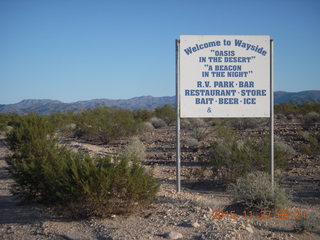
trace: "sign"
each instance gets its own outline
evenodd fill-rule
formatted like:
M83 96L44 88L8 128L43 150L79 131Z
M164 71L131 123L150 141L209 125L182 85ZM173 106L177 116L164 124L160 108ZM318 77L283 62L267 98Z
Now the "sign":
M189 35L180 35L179 60L179 78L180 86L179 90L180 102L180 117L212 118L243 117L270 117L270 36L257 36Z

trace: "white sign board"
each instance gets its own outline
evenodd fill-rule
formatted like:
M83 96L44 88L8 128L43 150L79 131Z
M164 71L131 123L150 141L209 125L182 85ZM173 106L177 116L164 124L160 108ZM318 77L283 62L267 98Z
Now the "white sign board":
M179 53L180 63L180 117L197 117L208 118L231 117L270 117L270 36L246 36L184 35L180 37L180 49Z

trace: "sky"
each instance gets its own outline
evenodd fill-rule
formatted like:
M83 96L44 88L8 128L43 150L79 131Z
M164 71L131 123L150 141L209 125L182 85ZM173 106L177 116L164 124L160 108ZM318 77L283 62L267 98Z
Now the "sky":
M95 0L0 0L0 104L9 104L18 102L24 99L52 99L67 102L102 98L117 99L126 99L138 96L150 95L157 96L175 96L175 41L181 35L270 35L274 42L274 57L275 71L274 87L275 91L287 91L294 92L306 90L320 90L319 72L320 68L320 0L270 0L266 1L238 0Z

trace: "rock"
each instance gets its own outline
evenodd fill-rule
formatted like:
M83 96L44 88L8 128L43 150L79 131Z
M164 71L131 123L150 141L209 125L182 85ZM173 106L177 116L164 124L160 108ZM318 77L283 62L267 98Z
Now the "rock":
M245 230L252 234L254 233L254 232L251 226L249 225L248 224L245 228Z
M200 224L197 222L193 222L191 225L193 226L191 227L198 228L200 227Z
M165 237L169 239L174 239L172 240L177 239L182 239L183 237L183 235L181 233L173 231L167 233L166 232Z

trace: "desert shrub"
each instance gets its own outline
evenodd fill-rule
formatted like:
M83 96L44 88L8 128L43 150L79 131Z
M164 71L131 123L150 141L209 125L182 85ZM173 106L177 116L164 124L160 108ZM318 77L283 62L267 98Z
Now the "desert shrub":
M168 104L167 104L162 107L159 107L155 109L155 115L156 117L164 120L168 125L175 121L176 119L176 114L175 110L172 105Z
M15 120L19 118L20 117L16 114L10 113L0 113L0 131L6 132L8 126L11 126Z
M280 113L279 113L275 115L276 119L277 119L281 120L285 118L285 115Z
M155 118L153 118L150 120L152 125L157 129L157 128L161 128L167 126L166 122L163 120L159 118L153 117Z
M140 132L141 133L146 132L150 132L154 131L155 128L154 127L152 123L150 122L144 122L143 124L142 122L140 129L139 128Z
M286 115L287 120L293 120L295 116L294 114L290 114Z
M0 114L0 131L3 131L7 125L8 119L6 114Z
M211 142L208 151L207 155L209 164L212 165L213 174L216 175L217 173L222 171L223 173L221 177L224 183L233 182L238 178L253 170L252 167L262 167L260 162L256 162L259 160L257 151L256 147L251 139L246 139L245 143L242 141L236 139L236 132L232 130L225 127L219 126L218 131L219 140Z
M182 118L180 122L181 126L181 129L190 129L191 128L191 124L189 119L183 118Z
M280 158L284 157L285 159L281 161L285 163L288 158L289 159L293 158L297 153L293 147L289 145L285 142L279 138L277 136L275 139L275 152L276 158ZM280 162L279 160L278 163Z
M145 160L146 156L146 152L145 154L146 149L145 145L136 137L133 137L129 142L129 144L122 149L119 154L122 158L130 159L131 161L138 162Z
M276 114L283 114L287 116L291 114L293 115L297 115L301 114L304 115L310 112L320 112L320 103L318 102L312 101L309 101L299 104L295 102L280 103L280 104L275 105L274 109Z
M150 111L143 109L141 109L135 112L134 113L134 118L139 121L146 122L150 120L154 115L154 113Z
M104 216L113 213L126 213L144 206L152 201L159 187L154 178L151 171L146 171L139 161L132 161L129 156L112 159L108 157L92 158L88 154L72 152L63 147L59 147L56 143L54 139L47 134L49 128L42 118L35 116L31 116L21 119L8 136L7 144L14 153L7 160L9 166L9 170L15 181L12 190L14 194L24 199L33 200L59 207L70 213L73 217Z
M123 137L131 136L135 134L138 130L140 126L140 122L135 120L132 111L128 110L121 110L113 108L101 107L85 111L76 115L74 121L76 125L75 134L76 137L89 141L92 141L106 144L116 139Z
M250 172L255 171L262 171L268 168L269 164L270 146L269 139L266 138L259 142L255 141L250 138L239 138L236 131L220 126L218 128L218 134L219 140L213 141L211 142L206 155L206 161L212 168L214 175L220 174L221 180L225 183L233 182L240 177L244 176ZM286 168L287 166L289 157L286 153L287 149L283 149L283 145L281 146L275 144L274 152L275 164L275 168Z
M295 218L295 222L294 229L296 232L304 232L306 231L311 232L319 228L320 224L320 219L319 210L318 212L311 210L309 211L301 211L301 216L300 216L297 218Z
M188 148L194 149L198 149L200 145L200 143L197 139L190 137L188 138L183 141L183 145Z
M199 141L204 140L207 135L208 137L209 132L208 125L203 119L197 118L192 118L189 120L190 124L190 128L192 137L198 140Z
M264 162L261 162L258 153L257 148L249 138L244 143L233 140L229 141L225 139L221 141L215 141L211 143L208 155L210 165L212 165L212 169L214 175L221 171L222 171L221 179L224 183L233 182L238 178L255 169L262 170L265 166Z
M311 156L319 156L320 152L320 136L314 136L310 134L307 132L300 132L300 133L304 140L304 143L300 144L300 151L305 154L307 154Z
M236 129L239 130L252 129L256 128L260 125L261 121L259 119L251 118L238 118L236 119L232 119L231 122L231 126Z
M34 151L32 150L38 151L36 147L37 145L33 146L34 143L40 144L41 141L46 142L50 136L52 136L54 132L54 127L47 121L42 117L36 114L31 114L29 115L16 117L12 124L13 129L7 134L6 144L10 147L10 150L23 152L24 151Z
M289 195L280 186L276 181L274 185L274 190L272 189L270 177L269 175L263 172L252 172L241 178L237 179L236 183L232 183L228 186L227 190L232 196L234 201L241 204L245 205L249 209L260 210L283 210L287 208L289 204Z
M309 128L314 125L316 124L320 124L320 114L315 112L311 112L307 113L304 117L303 115L302 122L302 123L305 128Z
M43 116L54 128L56 133L60 134L58 135L69 137L73 135L73 132L76 126L74 122L73 124L74 115L75 114L70 111L69 111L65 113L58 112L47 115L43 115Z

